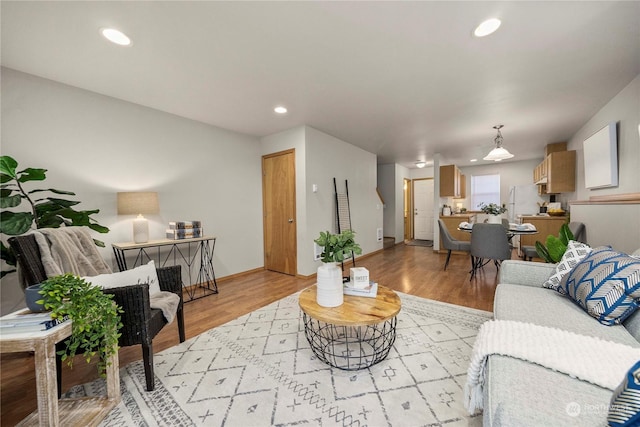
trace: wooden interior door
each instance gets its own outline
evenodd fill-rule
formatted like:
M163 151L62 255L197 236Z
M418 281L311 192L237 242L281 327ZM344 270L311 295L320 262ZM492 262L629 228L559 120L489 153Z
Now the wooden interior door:
M263 210L265 269L296 276L297 270L296 209L295 190L295 149L263 156L262 160L263 182Z
M426 179L417 179L413 180L414 214L414 238L421 240L434 240L434 223L433 204L434 192L433 179L428 178Z
M403 187L404 195L403 194L404 200L404 240L411 240L413 234L412 229L413 223L411 203L412 199L411 190L412 187L411 180L405 178Z

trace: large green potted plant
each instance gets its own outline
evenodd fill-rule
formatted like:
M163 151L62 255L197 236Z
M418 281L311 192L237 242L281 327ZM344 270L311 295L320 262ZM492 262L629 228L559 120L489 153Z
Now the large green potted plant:
M561 226L558 237L549 234L546 239L546 245L539 241L534 242L538 255L548 263L556 263L560 262L566 250L570 240L574 240L574 236L567 224L566 223Z
M121 308L113 300L113 295L103 293L101 288L93 285L80 277L68 274L51 277L39 285L42 299L36 302L43 305L46 310L50 310L52 319L62 319L69 318L72 322L72 334L65 342L65 349L59 351L63 360L72 366L75 355L81 353L88 364L96 356L98 356L97 366L99 374L104 375L105 369L108 365L110 357L118 351L119 330L122 326L120 319Z
M335 307L341 305L343 300L342 269L336 265L339 262L343 262L347 257L361 254L362 250L358 243L355 242L355 232L350 230L346 230L338 234L332 234L328 231L324 231L320 232L320 237L313 241L323 249L321 255L322 265L318 267L317 274L317 303L322 306L327 307Z
M25 184L32 181L45 181L47 169L33 168L26 168L18 171L18 162L9 156L0 156L0 220L0 233L9 236L21 235L33 228L57 228L61 226L86 226L95 231L102 233L107 233L109 229L97 223L90 215L99 213L99 209L89 210L76 210L72 207L81 202L60 198L53 195L67 195L76 196L73 192L50 188L46 189L26 189ZM0 241L0 257L11 267L16 267L16 259L11 247ZM10 209L19 208L24 201L28 206L28 211L16 212ZM15 268L0 272L0 278L15 271ZM104 247L104 242L94 239L97 246Z

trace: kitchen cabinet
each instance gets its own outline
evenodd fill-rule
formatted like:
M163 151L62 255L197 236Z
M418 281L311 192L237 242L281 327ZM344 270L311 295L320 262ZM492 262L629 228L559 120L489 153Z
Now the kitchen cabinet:
M549 153L541 163L534 169L533 173L534 183L539 186L539 194L552 194L575 191L576 157L576 150L569 151L558 151Z
M462 175L460 169L454 165L447 165L445 166L440 166L440 197L464 198L465 189L464 175Z
M520 216L520 223L529 223L534 225L538 231L538 234L528 235L520 235L520 247L525 246L535 246L535 242L538 241L545 243L548 235L558 236L561 226L568 221L568 216L549 216L535 215L533 216Z

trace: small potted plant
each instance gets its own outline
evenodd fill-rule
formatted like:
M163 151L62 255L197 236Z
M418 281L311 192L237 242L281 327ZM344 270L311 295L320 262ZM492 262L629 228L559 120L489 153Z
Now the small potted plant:
M507 211L505 204L499 205L492 203L486 204L483 202L478 205L478 206L483 213L489 215L488 223L501 223L500 215Z
M350 230L346 230L338 234L332 234L328 231L324 232L320 232L319 238L313 241L318 245L323 248L321 255L322 265L318 267L317 274L317 301L319 305L326 307L335 307L341 305L343 300L342 269L336 265L338 262L342 262L345 258L354 254L358 255L362 253L362 249L355 241L355 232Z
M111 356L117 353L118 349L119 330L122 326L120 319L121 308L112 300L113 295L103 293L101 288L93 285L80 277L69 274L51 277L41 283L40 293L44 297L36 303L44 305L45 310L51 310L51 319L72 319L72 334L65 342L66 348L60 352L63 361L67 361L68 365L72 366L74 356L81 352L88 364L95 355L100 356L97 365L98 373L103 376Z

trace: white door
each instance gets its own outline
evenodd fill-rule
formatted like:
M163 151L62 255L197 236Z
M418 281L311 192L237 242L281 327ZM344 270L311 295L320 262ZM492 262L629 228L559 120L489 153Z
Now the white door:
M434 188L434 183L433 179L417 179L413 181L414 189L414 238L420 240L434 240L434 223L433 210Z

